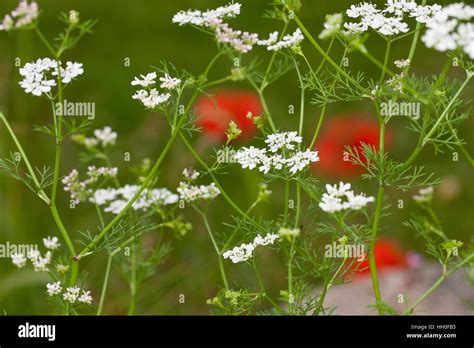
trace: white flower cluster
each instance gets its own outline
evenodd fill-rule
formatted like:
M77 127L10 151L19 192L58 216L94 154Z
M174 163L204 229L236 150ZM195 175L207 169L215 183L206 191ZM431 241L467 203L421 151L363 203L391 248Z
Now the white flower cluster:
M62 83L67 84L71 82L75 77L82 75L84 71L82 63L71 62L67 62L65 68L62 67L62 62L47 58L37 59L37 62L26 63L25 66L19 69L19 74L25 78L19 83L26 93L30 93L36 96L49 93L53 87L57 84L56 80L53 76L58 76L58 70L61 77Z
M274 43L267 46L267 50L272 51L278 51L284 48L292 48L297 47L300 42L303 41L304 37L300 29L296 29L294 33L285 35L282 39L282 40Z
M342 14L340 13L334 13L336 14L326 15L324 25L323 23L324 28L322 32L317 36L321 39L326 39L332 37L338 33L340 31L343 20Z
M396 60L394 63L397 68L402 69L409 67L411 63L410 59L399 59L401 60Z
M348 209L355 210L359 210L364 207L370 202L374 202L374 197L370 196L368 197L363 194L355 195L351 188L351 184L347 183L340 182L339 187L336 185L332 186L330 185L326 185L326 191L323 195L319 206L323 211L331 213L337 212Z
M296 145L302 143L302 137L297 135L297 132L285 132L272 134L268 135L265 141L268 147L263 149L257 148L253 146L241 148L236 154L235 159L244 169L247 168L251 170L258 166L259 171L266 174L272 169L279 170L286 168L293 174L302 170L311 163L319 161L318 152L308 149L304 151L298 151Z
M43 238L43 243L46 248L50 250L55 250L59 248L60 246L59 240L58 237L54 236L55 237L50 237L48 236L47 238Z
M258 34L254 33L244 32L237 30L232 29L226 22L216 27L216 38L218 42L230 45L233 49L239 52L244 53L248 53L258 41Z
M139 77L135 77L131 84L131 85L136 86L140 86L144 88L138 90L132 97L132 99L136 99L141 101L143 105L147 108L152 109L163 103L167 102L172 95L169 93L160 93L155 86L156 84L157 74L156 72L152 72L145 75L140 75ZM174 78L167 74L160 78L161 83L160 86L161 88L169 90L174 90L181 84L181 80L177 78Z
M44 245L49 249L43 257L38 249L31 249L27 252L26 256L21 253L14 253L11 255L12 263L19 268L23 268L26 264L29 259L32 264L35 272L49 272L48 266L52 259L52 254L51 250L57 249L60 245L56 236L52 238L48 237L47 239L43 239Z
M21 0L17 8L10 13L5 16L0 24L0 31L9 31L13 29L18 29L26 26L30 24L37 18L39 13L38 4L33 0L29 5L27 0Z
M456 3L445 6L438 12L434 16L431 20L427 22L427 29L421 39L427 47L435 49L442 52L454 50L458 48L463 50L472 59L474 59L474 25L472 22L474 15L474 7L463 3Z
M190 24L198 26L207 27L216 26L223 23L223 20L229 18L234 18L240 14L241 4L239 3L231 3L226 6L222 6L215 9L202 12L198 10L193 10L181 11L174 15L172 22L181 25Z
M179 194L181 199L187 203L191 203L200 200L210 200L215 198L220 195L220 191L214 182L209 185L193 185L188 182L180 182L177 190Z
M118 172L118 168L114 167L101 167L97 168L94 166L89 166L87 173L88 179L84 181L79 181L79 175L78 170L74 169L66 176L62 180L64 187L64 191L69 192L71 199L75 204L79 204L80 202L85 200L92 192L89 186L97 182L100 177L108 178L112 178L117 176Z
M223 254L224 259L230 258L234 264L235 263L244 262L251 258L253 254L253 252L257 246L264 246L270 244L274 244L275 240L280 238L278 234L274 234L268 233L264 238L260 234L256 236L253 242L248 244L244 243L239 246L225 252Z
M269 38L265 40L260 40L258 34L234 29L224 22L224 19L234 18L240 14L241 4L237 3L231 3L226 6L220 7L216 9L203 12L195 10L180 11L174 16L172 22L181 25L189 24L210 29L215 32L216 40L220 43L227 44L239 53L247 53L252 50L254 45L267 46L267 50L274 51L289 47L292 48L298 45L304 38L299 28L292 34L285 35L281 41L278 41L278 32L271 33Z
M93 203L99 206L104 206L104 211L114 214L119 214L135 195L141 187L137 185L126 185L117 189L113 188L99 189L95 191L89 200ZM140 210L145 211L151 207L158 205L160 206L173 204L177 202L179 198L177 195L164 188L159 189L143 190L140 196L133 204L131 208L134 210Z
M73 287L68 287L63 295L63 300L73 304L77 302L90 305L92 304L92 297L89 291L82 290L82 295L80 287L75 286ZM60 281L53 283L49 283L46 285L47 289L47 292L50 297L59 295L63 292L63 288Z
M423 203L431 201L432 197L433 197L434 189L433 187L428 187L419 190L419 194L413 196L413 198L416 202L421 203Z
M104 148L110 146L115 145L117 138L117 133L113 131L111 127L107 126L102 129L98 129L94 130L94 137L88 137L84 139L84 145L89 148L95 147L100 144Z
M346 29L345 34L350 35L366 32L370 28L385 36L398 35L396 34L405 33L409 31L408 25L404 20L405 15L415 18L416 22L427 23L433 16L437 12L442 8L438 5L427 5L425 6L419 5L413 0L388 0L383 10L377 9L376 5L364 2L357 5L352 5L345 13L351 18L360 19L360 22L353 22L343 23Z

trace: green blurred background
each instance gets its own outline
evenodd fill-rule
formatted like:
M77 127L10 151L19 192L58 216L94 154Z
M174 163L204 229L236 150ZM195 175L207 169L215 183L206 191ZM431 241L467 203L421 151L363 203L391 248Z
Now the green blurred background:
M74 9L80 12L81 19L95 18L99 20L92 35L86 36L74 50L67 52L65 59L84 63L85 74L67 88L66 99L96 102L95 129L109 124L120 135L113 153L114 164L120 168L122 183L132 178L126 168L140 163L143 158L156 158L168 137L168 128L161 116L147 111L130 98L135 89L129 83L137 74L150 71L150 66L166 61L195 74L201 73L215 52L215 44L210 38L189 27L179 27L171 23L172 16L181 9L193 8L204 9L225 5L226 1L210 0L151 1L139 0L81 0L55 1L38 0L41 11L40 26L48 38L54 38L63 27L57 19L60 12ZM208 310L205 300L216 295L219 280L215 255L205 229L189 208L185 214L196 226L183 240L173 241L173 252L165 264L159 267L157 274L143 285L137 312L141 314L207 314ZM46 100L28 95L18 86L19 76L14 58L20 58L22 64L49 54L32 31L21 31L10 34L0 33L0 108L11 122L35 166L52 165L54 146L52 139L43 134L31 131L33 125L49 124L51 118L50 105ZM434 205L449 236L468 242L471 238L474 194L472 170L460 153L459 162L453 162L451 152L435 156L431 148L426 148L418 161L451 183L450 194L438 195ZM41 237L58 234L48 209L21 184L0 173L0 243L41 243ZM0 259L0 310L8 314L36 314L53 313L53 308L47 304L44 285L47 279L42 275L16 270L9 259ZM269 106L281 129L296 129L297 119L287 114L288 104L299 104L299 91L295 71L291 72L266 91ZM406 250L423 250L423 245L402 223L415 208L410 198L413 192L403 194L389 190L391 203L402 197L406 202L404 209L395 209L382 223L388 227L382 232L399 240ZM281 28L280 22L261 18L264 11L269 8L270 0L242 0L242 15L232 22L233 26L265 34ZM260 175L233 167L229 175L222 177L223 185L239 204L246 206L253 201ZM316 35L320 32L326 14L340 12L355 2L348 1L302 0L301 20ZM160 185L175 188L183 167L196 164L179 141L168 156L160 172ZM73 210L67 208L68 197L61 189L59 196L63 219L71 231L93 229L97 222L91 206L82 205ZM118 268L114 267L104 313L116 314L125 313L128 301L128 288ZM396 118L389 123L394 135L391 155L398 160L406 159L416 140L414 134L407 130L406 119ZM420 44L413 65L418 74L428 76L439 71L446 61L443 55ZM261 268L263 277L274 294L285 287L285 264L277 257L267 256ZM80 269L91 272L88 285L97 301L106 264L105 254L84 259ZM78 160L79 146L67 140L64 145L61 175L66 175L72 168L85 169ZM224 228L222 222L230 222L230 208L222 200L212 206L210 217L214 229ZM364 110L372 113L372 106L366 102L330 105L327 116ZM350 70L362 69L372 77L380 72L370 66L364 58L355 53L350 55ZM281 199L274 199L257 209L255 213L273 217L283 209ZM230 278L252 285L254 278L243 266L229 267ZM311 136L319 114L318 107L307 105L305 136ZM15 148L4 127L0 125L0 156L5 157ZM396 43L392 60L405 58L410 44L410 38ZM469 141L468 149L472 151L474 126L472 118L463 126L462 135ZM385 47L380 39L372 37L367 46L380 58ZM230 64L223 59L211 75L211 79L224 76L230 68ZM0 17L9 12L18 4L14 0L1 0ZM305 41L302 48L315 66L320 58ZM373 184L355 180L356 189L374 193ZM132 163L123 162L123 152L131 152ZM255 51L267 60L270 54L258 47ZM211 161L212 150L203 148L202 154ZM274 197L281 197L281 188L273 185ZM184 304L178 303L179 293L187 296ZM124 66L125 58L130 58L131 67ZM229 87L250 87L230 83ZM340 54L339 47L333 52Z

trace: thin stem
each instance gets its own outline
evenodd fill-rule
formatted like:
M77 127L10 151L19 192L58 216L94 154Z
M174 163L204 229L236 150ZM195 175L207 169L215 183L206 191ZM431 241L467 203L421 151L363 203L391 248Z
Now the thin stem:
M146 187L150 184L157 172L161 164L171 148L178 134L180 134L181 128L186 119L186 115L191 108L198 94L198 90L196 90L189 101L182 116L177 125L176 129L174 129L169 139L157 160L139 189L128 203L112 221L97 235L91 243L82 250L78 256L78 258L86 254L112 229L115 224L119 222L128 211L134 203L140 196ZM204 72L204 76L206 77L210 70L217 60L222 54L222 52L218 52L211 61Z
M388 75L393 78L396 74L388 68L382 63L378 60L363 46L359 45L360 46L357 46L358 51L360 52L373 63L382 70L383 73ZM423 104L428 105L429 105L429 102L422 94L406 83L402 81L403 87L409 92L418 98Z
M137 297L137 245L136 240L135 238L135 243L131 249L131 268L130 291L130 299L128 313L127 313L129 316L134 314L136 309Z
M102 287L100 300L98 309L97 314L98 316L102 314L103 308L104 303L107 289L109 277L110 277L110 272L113 256L111 253L108 258L105 275Z
M337 71L349 81L358 89L363 92L366 92L366 89L363 87L349 75L342 69L341 69L337 63L332 60L329 56L321 47L302 23L295 14L294 18L299 27L310 42L323 57L328 63L334 67L336 71Z
M423 25L419 22L417 22L415 31L411 45L409 54L408 59L412 62L415 52L420 34L421 25ZM423 6L425 5L427 0L423 0L421 6Z
M211 170L204 160L202 159L189 142L185 135L180 131L180 136L182 140L188 149L198 162L204 168L220 191L220 192L223 197L234 210L240 215L250 222L262 232L267 232L265 228L257 222L248 216L248 214L243 211L230 197L223 188L213 172Z
M462 267L467 263L473 258L474 258L474 254L472 254L469 256L460 263L458 265L448 272L444 272L431 287L416 300L403 314L406 315L412 313L416 306L417 306L422 302L430 295L445 281L447 277Z
M272 55L263 78L260 87L257 89L263 92L267 85L267 80L273 66L277 53L277 51L274 51ZM282 31L280 35L280 40L282 39L286 32L288 26L288 22L285 22Z
M226 290L229 290L229 287L225 270L221 253L218 246L207 218L205 213L196 208L197 210L201 215L203 219L206 229L211 240L213 246L218 258L219 267L223 283Z
M387 41L386 49L383 67L382 68L382 72L379 81L379 86L382 86L385 76L385 74L387 70L388 62L390 55L391 45L391 41Z
M57 57L57 53L50 44L49 42L42 33L39 28L35 25L34 28L35 32L46 47L55 58Z
M378 227L381 213L383 203L384 187L380 184L378 191L377 197L376 206L372 228L371 238L370 245L369 260L370 272L371 276L374 295L379 314L383 314L383 312L379 305L381 301L381 297L376 267L375 256L374 252L375 248L375 243L377 236Z
M468 72L467 76L464 82L453 97L441 115L438 119L435 124L431 129L425 136L422 142L421 146L423 147L429 141L431 136L433 135L440 124L444 120L448 113L448 112L461 93L468 83L474 74L474 73L470 72Z
M49 198L42 188L32 166L24 150L6 118L2 112L0 112L0 119L2 120L6 127L17 148L20 153L22 158L24 161L28 171L34 183L38 190L36 193L40 199L42 199L45 203L49 205L51 203Z
M289 180L286 180L285 183L285 191L284 210L284 221L286 225L288 223L289 209L289 204L290 188L290 184Z
M288 305L288 311L290 315L292 314L293 310L294 297L293 292L293 275L292 264L294 253L294 242L292 239L289 252L288 267L288 294L289 298Z

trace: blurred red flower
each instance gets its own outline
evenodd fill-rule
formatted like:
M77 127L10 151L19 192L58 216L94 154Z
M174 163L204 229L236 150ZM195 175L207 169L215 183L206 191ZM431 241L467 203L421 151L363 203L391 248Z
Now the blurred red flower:
M352 164L347 155L343 156L346 152L345 146L349 146L357 149L361 157L365 159L362 153L362 143L374 146L378 151L379 145L379 126L375 117L369 117L364 114L350 114L331 117L323 124L323 129L315 146L319 153L320 161L312 166L315 172L324 176L343 178L361 174L364 170L360 166ZM391 143L391 133L386 127L385 138L385 150L388 150Z
M374 249L375 260L377 272L385 270L390 268L394 268L403 269L408 267L407 254L400 247L397 243L391 240L387 239L381 239L376 241ZM353 269L362 270L357 274L360 275L370 273L369 267L369 263L367 255L364 260L360 262L356 261L351 268Z
M228 128L230 121L234 121L242 132L240 138L244 139L251 137L256 128L252 120L247 118L247 115L250 111L254 117L262 114L262 106L259 98L256 93L246 90L235 90L223 89L214 92L211 96L201 96L195 104L195 110L197 118L197 125L202 128L202 132L208 137L216 141L225 141L226 137L225 132Z

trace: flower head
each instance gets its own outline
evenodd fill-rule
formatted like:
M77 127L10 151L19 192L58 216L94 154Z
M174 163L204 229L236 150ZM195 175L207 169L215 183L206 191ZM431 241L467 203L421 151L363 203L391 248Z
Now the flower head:
M43 243L46 248L50 250L55 250L60 247L60 244L58 238L54 236L55 237L51 237L43 238Z
M50 297L61 293L63 288L61 287L61 283L62 282L58 281L54 283L48 283L47 286L47 292Z
M19 29L27 26L34 22L37 18L39 14L38 4L34 0L30 3L26 0L21 0L17 8L10 13L5 16L0 25L0 31L9 31L13 29Z

